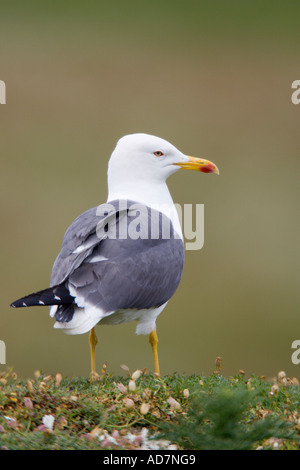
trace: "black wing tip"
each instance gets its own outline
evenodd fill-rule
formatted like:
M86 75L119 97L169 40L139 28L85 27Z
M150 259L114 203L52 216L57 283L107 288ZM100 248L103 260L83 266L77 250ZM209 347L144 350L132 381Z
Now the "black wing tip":
M27 307L27 304L23 301L21 300L23 299L18 299L20 300L17 300L10 304L10 307L15 308L23 307Z
M72 304L74 300L74 297L70 295L69 290L63 285L59 285L57 286L51 287L28 295L24 297L18 299L10 304L11 307L16 308L23 307L40 306L44 306Z

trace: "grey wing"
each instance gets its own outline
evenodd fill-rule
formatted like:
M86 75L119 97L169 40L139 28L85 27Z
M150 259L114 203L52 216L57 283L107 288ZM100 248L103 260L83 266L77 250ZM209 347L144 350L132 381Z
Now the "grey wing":
M182 240L176 237L172 225L170 229L170 237L162 238L162 228L159 229L159 237L152 240L150 230L150 208L146 214L149 229L147 238L141 238L133 239L128 236L124 239L107 237L99 244L93 248L91 253L69 277L70 292L77 297L78 305L82 306L86 303L107 312L116 311L120 309L144 309L161 306L172 297L178 286L182 275L184 260L184 249ZM130 225L135 217L128 212L127 217L119 218L117 222L118 227L123 233L130 230ZM165 216L160 214L161 226ZM140 218L141 223L144 219Z
M181 278L184 260L184 250L182 240L176 237L170 220L166 218L170 224L170 232L167 238L162 237L165 216L160 213L160 223L159 236L153 239L150 232L151 226L150 220L151 216L150 209L143 213L139 220L148 227L147 237L134 239L129 236L130 224L134 222L135 214L125 209L119 210L118 201L114 201L110 204L110 209L105 216L99 217L99 207L103 209L104 205L88 210L76 219L66 232L61 251L54 264L51 279L51 286L65 282L78 307L96 307L105 312L112 312L121 309L139 309L157 307L164 304L174 293L177 288ZM128 234L123 238L118 237L119 233Z
M92 252L97 245L99 245L102 239L109 235L104 229L107 224L112 230L114 225L120 215L116 204L112 203L94 207L86 211L75 219L73 223L68 228L64 236L61 250L54 263L51 274L50 283L50 287L63 283L82 263Z

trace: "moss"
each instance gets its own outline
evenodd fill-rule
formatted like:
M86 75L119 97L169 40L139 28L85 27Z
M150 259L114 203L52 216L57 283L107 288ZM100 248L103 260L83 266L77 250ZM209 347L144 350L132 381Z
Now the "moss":
M95 381L80 377L72 378L39 374L28 380L19 379L13 371L8 371L0 375L0 447L11 449L99 449L107 448L137 449L144 445L180 449L239 449L270 448L299 449L299 410L300 392L299 385L288 378L269 381L261 377L240 375L228 378L222 376L220 372L207 376L173 374L159 378L142 371L128 372L128 377L110 375L106 372ZM47 414L54 418L53 428L47 427ZM148 436L156 436L154 442Z

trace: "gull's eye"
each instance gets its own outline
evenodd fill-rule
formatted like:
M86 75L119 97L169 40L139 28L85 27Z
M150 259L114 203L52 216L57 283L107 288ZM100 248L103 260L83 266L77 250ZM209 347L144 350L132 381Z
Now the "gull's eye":
M164 155L163 152L159 151L155 151L157 152L154 152L154 155L158 157L160 157Z

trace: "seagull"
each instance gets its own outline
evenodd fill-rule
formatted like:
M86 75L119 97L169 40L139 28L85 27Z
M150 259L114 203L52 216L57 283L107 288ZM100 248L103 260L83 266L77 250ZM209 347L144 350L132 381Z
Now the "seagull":
M95 362L95 350L98 340L95 331L96 324L114 324L137 321L136 333L148 335L154 358L154 374L160 376L160 371L157 346L158 342L156 319L176 291L181 279L184 263L184 239L178 214L166 182L169 176L181 169L220 174L217 166L209 160L188 156L162 138L142 133L135 133L120 138L109 160L107 173L108 191L107 201L79 215L65 232L61 249L53 265L49 287L21 298L12 303L11 307L49 306L50 314L55 320L54 328L62 329L68 335L89 333L89 340L91 359L91 378L97 377Z

